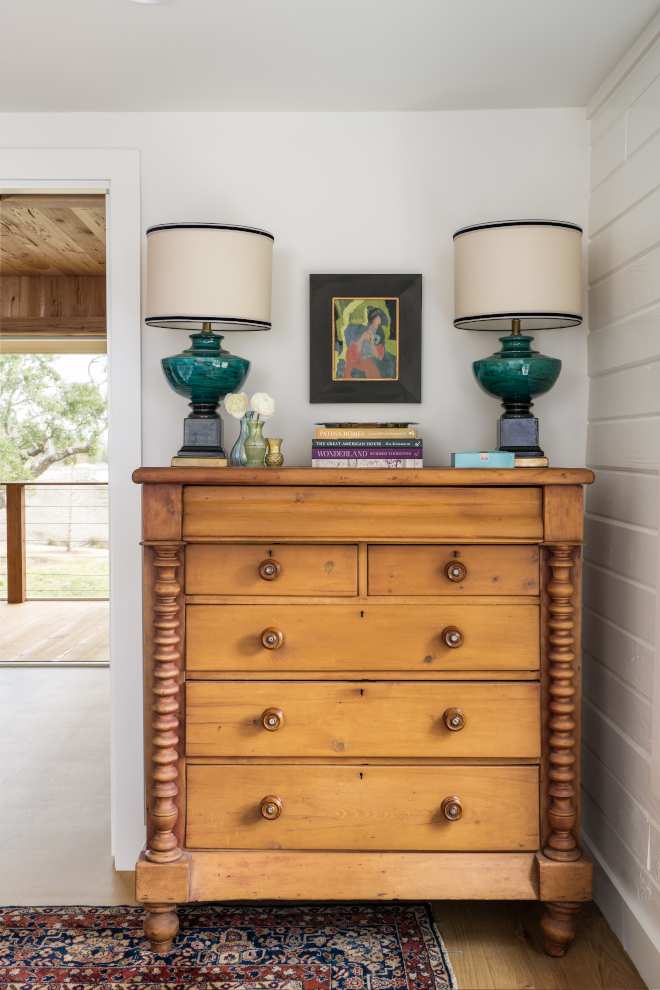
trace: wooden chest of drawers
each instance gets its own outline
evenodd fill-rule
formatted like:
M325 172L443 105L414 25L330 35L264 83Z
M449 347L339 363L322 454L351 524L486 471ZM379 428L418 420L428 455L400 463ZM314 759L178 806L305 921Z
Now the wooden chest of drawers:
M137 865L137 898L146 905L145 933L156 951L167 951L177 930L177 902L246 899L520 898L545 900L549 907L542 923L548 952L562 955L574 934L574 914L591 895L591 865L579 846L579 650L579 587L583 484L593 481L591 471L559 469L376 471L144 469L133 475L144 486L146 747L149 825L147 845Z

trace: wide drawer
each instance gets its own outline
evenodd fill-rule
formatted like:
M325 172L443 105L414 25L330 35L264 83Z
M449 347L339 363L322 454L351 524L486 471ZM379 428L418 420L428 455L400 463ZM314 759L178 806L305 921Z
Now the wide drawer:
M210 544L191 544L186 547L185 594L304 596L355 596L357 592L357 549L356 545Z
M183 491L183 539L223 538L264 539L291 538L344 540L401 539L406 540L446 538L451 540L501 538L524 539L543 539L542 488L480 488L458 487L454 488L356 487L285 487L201 486L187 485Z
M315 605L188 605L186 611L186 667L192 671L238 671L267 672L338 671L537 670L539 666L539 607L535 605L360 605Z
M468 767L280 765L187 765L187 848L374 850L536 850L539 845L539 779L537 766ZM461 819L449 820L442 809L445 798L457 798L464 810ZM270 820L263 815L277 809L281 805L279 817Z
M539 595L539 554L537 546L523 545L469 546L376 545L368 547L368 595Z
M455 757L538 758L540 753L540 687L538 682L267 682L219 682L189 681L186 690L186 752L188 756L369 757Z

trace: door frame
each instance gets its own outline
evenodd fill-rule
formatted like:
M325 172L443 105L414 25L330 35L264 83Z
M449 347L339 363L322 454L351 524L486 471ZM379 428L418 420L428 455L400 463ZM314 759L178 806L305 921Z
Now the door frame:
M44 191L106 193L108 374L110 622L112 852L117 870L133 870L146 836L144 797L142 635L141 489L131 481L132 471L142 463L141 396L141 258L140 153L136 150L0 150L0 193Z

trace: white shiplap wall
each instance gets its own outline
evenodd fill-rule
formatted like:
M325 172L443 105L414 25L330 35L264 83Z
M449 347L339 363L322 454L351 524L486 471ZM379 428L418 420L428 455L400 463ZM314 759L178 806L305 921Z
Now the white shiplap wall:
M660 649L655 647L660 439L660 20L658 16L602 86L588 107L592 146L589 239L589 361L590 389L587 463L596 473L596 483L587 490L584 581L583 684L583 838L596 864L596 898L651 989L660 987L660 788L653 785L660 776L660 697L656 689L656 713L653 707L654 668Z

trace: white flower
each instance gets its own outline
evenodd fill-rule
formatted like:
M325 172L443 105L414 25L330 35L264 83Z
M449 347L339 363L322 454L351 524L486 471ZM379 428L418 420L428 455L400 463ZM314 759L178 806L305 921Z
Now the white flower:
M253 395L251 401L252 409L265 420L270 418L274 415L275 407L274 401L267 393L259 392Z
M245 415L248 405L248 398L246 393L242 392L240 393L230 393L225 396L224 403L227 410L233 417L240 420Z

